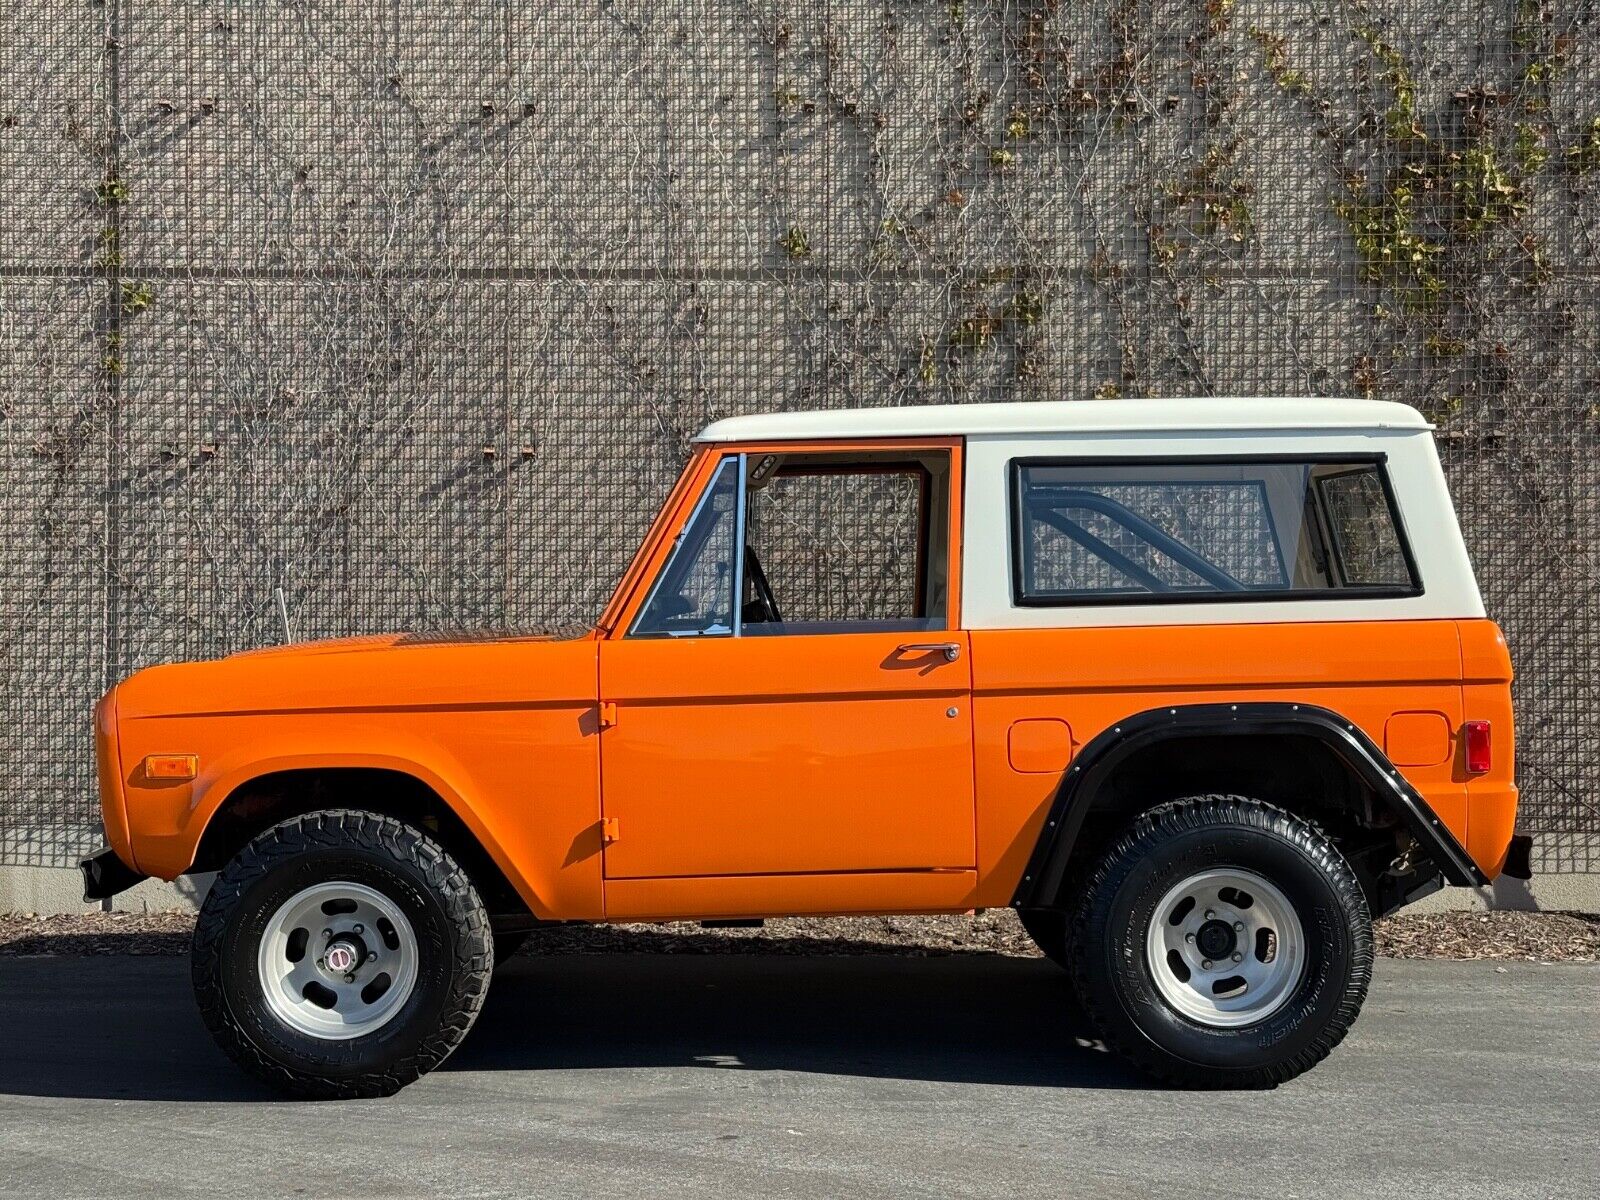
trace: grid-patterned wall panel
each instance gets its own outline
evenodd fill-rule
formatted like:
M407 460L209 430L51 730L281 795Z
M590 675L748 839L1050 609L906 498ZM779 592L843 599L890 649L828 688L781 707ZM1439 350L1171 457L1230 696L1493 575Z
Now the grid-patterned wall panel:
M273 589L284 589L298 634L563 623L591 618L705 420L780 408L1098 396L1358 394L1405 400L1432 415L1484 588L1518 660L1525 817L1550 871L1600 870L1600 811L1588 751L1600 733L1600 249L1600 17L1589 2L1418 0L564 0L522 6L494 0L39 1L0 14L0 677L0 862L65 863L95 836L87 709L106 684L144 664L252 647L277 637Z

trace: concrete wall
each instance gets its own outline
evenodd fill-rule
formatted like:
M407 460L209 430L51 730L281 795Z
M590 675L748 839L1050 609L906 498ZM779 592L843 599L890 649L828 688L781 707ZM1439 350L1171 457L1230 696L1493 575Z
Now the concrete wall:
M60 868L8 865L0 868L0 913L30 913L38 915L54 915L98 911L140 913L176 910L197 910L204 898L212 877L208 874L181 878L174 884L150 879L109 901L87 904L82 899L82 876L75 870Z

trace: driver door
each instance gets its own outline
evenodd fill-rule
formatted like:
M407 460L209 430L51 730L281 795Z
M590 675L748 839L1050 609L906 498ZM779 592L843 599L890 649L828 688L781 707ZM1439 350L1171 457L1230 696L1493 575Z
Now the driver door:
M604 852L607 917L699 916L958 907L974 883L975 841L968 643L950 603L959 532L951 497L959 494L959 445L946 443L722 455L633 612L600 647L602 805L610 840Z

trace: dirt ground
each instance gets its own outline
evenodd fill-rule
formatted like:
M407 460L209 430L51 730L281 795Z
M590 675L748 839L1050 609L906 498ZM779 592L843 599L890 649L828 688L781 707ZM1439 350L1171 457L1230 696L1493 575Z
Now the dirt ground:
M654 953L675 954L801 954L935 956L978 952L1033 958L1038 952L1010 910L993 910L971 917L791 918L771 921L761 928L705 929L694 923L554 927L532 935L522 953L557 954ZM1379 954L1393 958L1557 962L1600 962L1600 915L1556 912L1461 912L1423 915L1397 914L1376 923ZM30 914L0 915L0 955L179 955L187 953L194 915L174 912L143 915L111 914L41 917Z

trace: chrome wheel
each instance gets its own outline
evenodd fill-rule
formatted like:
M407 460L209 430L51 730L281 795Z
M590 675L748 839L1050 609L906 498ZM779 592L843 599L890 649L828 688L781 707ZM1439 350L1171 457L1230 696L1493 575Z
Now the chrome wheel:
M1261 1021L1279 1009L1293 993L1305 969L1306 940L1300 919L1283 893L1263 876L1239 868L1222 868L1194 874L1169 890L1155 907L1146 935L1147 964L1159 994L1179 1014L1202 1025L1233 1029Z
M327 882L303 890L282 905L266 924L258 949L259 980L270 1011L289 1028L317 1039L345 1040L366 1035L383 1026L398 1013L417 984L419 944L411 924L397 904L373 888L351 882Z

